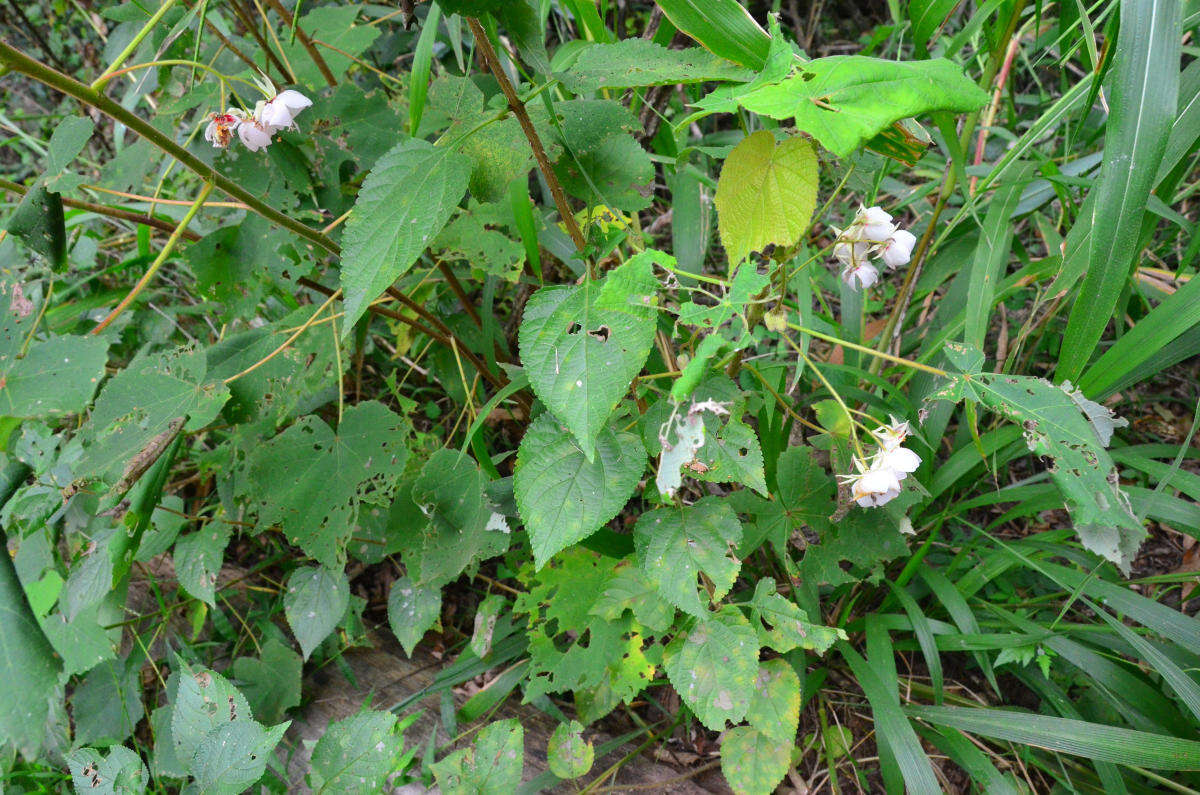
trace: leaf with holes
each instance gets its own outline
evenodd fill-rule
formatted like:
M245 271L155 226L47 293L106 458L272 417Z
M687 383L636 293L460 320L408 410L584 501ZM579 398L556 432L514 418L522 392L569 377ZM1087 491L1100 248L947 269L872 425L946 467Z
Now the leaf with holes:
M759 131L747 137L731 152L722 168L714 201L718 214L718 230L730 263L739 264L753 251L760 251L769 245L789 246L795 244L807 228L816 205L818 175L818 163L811 143L800 137L787 138L777 144L771 131Z
M216 795L236 795L243 792L262 777L269 759L290 724L286 722L269 729L250 719L239 719L218 726L208 733L198 745L191 763L191 770L199 791Z
M174 701L171 705L170 727L176 758L187 765L192 760L204 738L214 729L237 720L246 720L252 717L248 703L243 695L223 676L209 669L193 668L177 657L178 683Z
M329 725L313 750L311 761L313 792L383 792L385 779L396 769L395 763L403 747L402 738L395 732L397 717L389 711L365 710L355 715Z
M393 582L389 593L388 604L388 615L389 625L407 654L411 656L414 648L429 629L433 627L439 618L442 604L442 596L440 587L416 586L409 577L400 577Z
M635 434L602 429L596 440L594 458L589 462L575 438L549 413L538 418L527 430L519 448L514 483L516 502L530 538L536 564L540 568L554 554L592 534L617 514L632 494L645 468L646 454L641 442Z
M140 795L146 791L149 780L144 764L137 753L124 746L116 745L109 748L107 756L92 748L78 748L66 756L76 792L92 795Z
M305 660L333 630L344 615L349 604L349 583L341 567L335 570L317 566L296 569L288 579L283 601L288 623L300 644Z
M323 565L340 569L345 557L345 547L363 503L384 503L391 497L408 455L404 445L407 423L382 404L371 400L347 409L336 433L317 416L308 415L276 437L252 451L248 457L245 477L239 482L240 496L250 500L261 526L280 525L286 537Z
M749 81L753 76L753 72L699 48L677 50L669 49L644 38L632 38L612 43L594 43L585 48L566 72L560 76L561 83L574 94L590 93L605 88L618 88L717 81Z
M727 731L721 742L721 768L727 782L737 795L770 795L784 778L791 764L791 756L794 740L780 741L752 727L740 726Z
M876 582L883 576L883 563L908 553L908 545L900 529L904 518L902 505L906 495L913 496L912 487L906 483L902 496L882 508L862 509L853 507L842 519L819 532L820 540L806 548L800 570L816 584L838 585L867 579ZM897 504L898 513L887 510Z
M650 157L633 135L641 133L642 128L634 114L617 101L576 99L554 105L556 120L546 137L548 142L561 147L567 153L558 159L555 170L564 189L590 206L604 206L632 212L649 206L649 190L655 171ZM530 114L538 128L544 128L547 114L539 108Z
M677 635L668 646L664 658L664 667L672 684L684 702L707 728L714 731L723 731L727 722L738 722L744 718L750 706L750 698L758 672L758 658L759 646L753 629L737 607L727 606L717 613L708 615Z
M480 731L473 746L455 752L431 766L439 787L447 793L486 793L515 792L520 784L523 767L523 728L517 720L511 719L489 724Z
M811 623L806 612L794 603L776 592L775 579L767 577L758 580L751 602L751 614L761 642L783 654L796 648L815 651L822 655L839 638L845 639L846 635L843 630Z
M472 166L469 158L448 148L434 146L422 140L405 140L381 157L365 180L345 229L342 255L341 282L345 297L344 328L348 334L372 302L408 270L446 224L465 193Z
M654 310L648 306L640 310L635 305L625 310L601 309L596 305L601 293L601 286L589 280L578 286L554 286L541 288L527 303L519 333L520 354L531 384L536 394L577 439L586 460L593 461L596 440L615 407L643 366L652 346L656 326Z
M712 601L719 600L728 592L736 579L741 563L732 553L742 536L741 524L727 502L715 497L706 497L690 506L664 508L641 514L634 529L634 541L639 565L656 585L661 595L681 610L695 616L707 615L707 599L702 600L698 592L697 576L702 573L713 583Z

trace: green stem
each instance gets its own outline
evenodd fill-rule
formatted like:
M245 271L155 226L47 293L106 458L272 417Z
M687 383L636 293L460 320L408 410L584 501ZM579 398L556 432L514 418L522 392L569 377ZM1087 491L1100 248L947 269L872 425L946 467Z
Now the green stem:
M291 231L332 254L340 254L340 247L325 235L275 209L177 144L174 140L143 119L102 94L64 74L39 62L5 42L0 41L0 63L12 69L93 107L113 119L123 124L177 160L189 169L231 197L240 201L268 220Z
M883 352L860 345L795 324L788 322L787 327L795 331L809 335L825 341L867 354L881 360L885 360L908 367L924 371L934 375L945 377L949 375L947 371L918 362Z
M94 90L99 90L116 70L133 54L144 39L157 24L169 9L175 4L176 0L165 0L158 10L152 15L142 28L102 74L89 87Z

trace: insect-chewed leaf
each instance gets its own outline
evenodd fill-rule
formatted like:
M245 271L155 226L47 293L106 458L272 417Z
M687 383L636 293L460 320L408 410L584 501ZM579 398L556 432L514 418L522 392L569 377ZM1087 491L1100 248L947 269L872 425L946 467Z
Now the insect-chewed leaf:
M196 749L191 766L199 791L216 795L236 795L243 792L263 775L268 760L291 722L285 722L269 729L251 719L239 719L218 725L204 737Z
M713 583L712 599L719 599L727 593L734 583L741 565L732 552L742 537L741 524L728 503L715 497L707 497L690 506L664 508L642 514L635 525L634 538L639 565L656 585L663 597L680 609L694 616L703 616L709 611L698 592L697 576L703 572Z
M171 733L176 757L185 764L189 764L201 743L210 731L224 724L253 718L246 698L225 678L213 670L202 668L193 668L180 659L178 663L179 678L174 701L171 706Z
M139 795L145 792L149 779L146 769L139 755L125 746L117 745L109 748L106 756L94 748L79 748L67 755L67 761L70 768L75 791L92 795Z
M707 728L714 731L724 730L727 721L737 722L746 716L758 671L759 646L753 629L737 607L726 606L719 612L697 621L687 630L678 634L667 647L664 659L664 667L672 684L684 702Z

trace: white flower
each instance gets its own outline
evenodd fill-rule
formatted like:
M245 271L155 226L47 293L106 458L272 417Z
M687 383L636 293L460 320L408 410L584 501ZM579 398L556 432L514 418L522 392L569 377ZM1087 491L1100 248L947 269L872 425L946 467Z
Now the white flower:
M851 228L857 227L861 231L859 239L880 243L889 239L896 230L895 226L892 222L892 216L877 206L868 208L860 207Z
M874 266L866 262L861 262L856 266L849 266L842 273L843 280L853 289L859 290L869 288L877 282L879 277L879 272Z
M883 244L880 249L881 257L888 268L895 268L905 265L910 261L912 250L916 242L915 236L906 230L896 230Z
M853 241L842 237L834 244L833 253L835 258L845 265L857 264L866 262L870 244L864 241Z
M911 427L907 421L899 421L891 415L891 423L880 427L871 432L882 450L892 450L902 444L912 432Z
M204 138L216 148L226 149L232 141L233 132L246 120L246 115L236 108L231 108L222 113L212 113L204 132Z
M847 476L846 481L850 484L852 497L861 507L878 507L892 500L900 494L901 487L899 477L891 470L873 466L868 468L862 460L855 457L852 461L858 470L858 474Z
M888 449L883 447L875 456L872 461L872 468L891 471L899 480L903 480L908 474L914 473L921 463L920 456L908 448L898 446Z
M270 100L257 106L255 116L256 120L267 127L279 129L292 127L296 116L305 108L309 107L313 104L311 100L299 92L289 89L281 92Z
M252 152L256 152L270 145L274 130L264 126L254 119L247 119L238 125L237 130L240 138L244 145Z

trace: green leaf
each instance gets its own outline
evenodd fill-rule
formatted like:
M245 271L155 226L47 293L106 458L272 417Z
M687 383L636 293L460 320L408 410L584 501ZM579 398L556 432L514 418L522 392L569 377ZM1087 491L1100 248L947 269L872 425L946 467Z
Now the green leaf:
M750 698L758 672L758 644L753 628L736 607L726 606L720 612L696 621L690 628L677 634L668 646L664 658L664 666L670 680L683 701L706 727L714 731L723 731L727 721L736 723L745 717L750 705Z
M735 581L741 565L732 552L743 535L740 523L727 501L707 496L691 506L664 508L642 514L635 525L634 540L639 565L665 598L681 610L697 617L707 615L708 609L697 590L697 576L702 573L713 583L712 601L719 600L727 593Z
M883 563L908 553L908 546L900 530L904 508L894 505L904 500L904 495L886 506L869 509L851 508L848 514L828 528L820 531L820 543L807 546L801 566L804 576L819 584L838 585L866 579L876 581L883 575ZM898 513L887 510L893 507Z
M288 623L301 646L303 656L306 660L317 647L333 630L345 615L349 602L349 585L345 573L340 567L334 570L322 566L297 568L289 577L283 599L285 613Z
M0 554L0 677L8 691L0 703L0 735L29 758L37 758L36 752L42 742L44 729L56 691L61 666L29 607L10 554Z
M1138 247L1144 213L1176 114L1180 63L1180 3L1163 0L1135 0L1121 4L1111 98L1111 111L1105 138L1105 160L1091 217L1081 217L1076 224L1091 224L1090 244L1082 284L1068 319L1055 379L1076 380L1095 349L1128 280Z
M591 614L610 620L616 620L627 610L631 611L637 622L653 632L664 633L669 629L675 615L675 607L662 598L657 587L640 568L626 560L618 564L611 579L603 593L591 609Z
M9 295L7 310L0 312L0 416L30 418L82 411L89 403L103 377L108 358L108 341L96 336L53 336L41 341L30 340L39 310L33 301L25 298L19 282L0 283L0 301ZM26 340L30 341L29 348L23 351Z
M212 607L216 606L215 597L217 580L222 566L225 550L232 535L232 525L218 519L207 523L203 528L179 538L175 544L174 559L177 578L180 585L189 595L206 603Z
M191 667L179 659L179 683L171 709L171 733L177 759L189 765L205 737L216 728L238 720L247 720L252 717L248 703L243 695L221 675L209 669Z
M922 53L936 31L946 22L947 18L954 10L958 4L957 0L910 0L908 11L908 16L911 22L913 39Z
M74 691L71 698L71 709L75 725L75 742L79 744L104 746L120 743L132 735L136 726L145 714L141 696L140 661L135 659L109 660L92 669Z
M613 410L643 366L652 346L656 324L654 310L649 307L622 311L598 308L601 287L589 280L578 286L553 286L542 288L527 302L519 332L520 356L535 393L576 438L586 459L593 460L596 441Z
M590 206L604 206L632 212L649 206L649 187L655 172L650 157L633 136L642 129L635 115L620 103L612 100L576 100L557 103L554 107L556 122L549 140L562 147L567 154L557 161L555 171L564 189ZM540 125L546 114L540 111L532 117Z
M409 577L402 577L395 580L392 584L388 599L388 615L389 625L409 657L426 632L439 620L442 603L441 587L426 587L415 585Z
M396 732L397 715L387 711L365 710L346 719L330 724L314 748L311 760L313 791L317 793L382 792L386 778L395 770L395 763L403 747L402 739Z
M761 663L751 697L746 719L750 725L768 737L788 745L794 743L798 726L801 697L801 688L799 678L790 664L781 657Z
M240 657L235 660L230 670L256 717L264 723L274 724L283 718L287 710L300 704L303 660L299 654L275 637L271 637L262 646L261 657Z
M659 0L658 5L675 27L687 34L718 56L754 70L764 67L771 44L771 38L737 0Z
M26 244L30 249L46 258L54 270L60 270L66 263L66 236L64 211L60 193L50 192L40 180L30 188L7 221L6 229Z
M584 726L578 720L573 720L568 723L559 723L549 740L547 752L550 771L561 779L568 780L585 775L592 767L594 760L594 751L592 743L583 739Z
M465 16L479 16L499 9L508 0L439 0L439 4L447 14L461 14Z
M753 251L761 251L769 245L789 246L795 244L808 226L816 204L818 165L811 143L800 137L787 138L777 145L773 132L763 130L746 137L729 155L722 169L715 197L719 233L730 263L739 264Z
M794 603L776 592L775 579L767 577L757 582L751 603L751 614L761 643L783 653L799 648L815 651L822 655L839 638L847 638L843 630L811 623L806 612Z
M828 518L836 496L836 482L817 460L817 452L808 446L800 445L787 448L777 459L776 468L777 488L771 501L744 491L733 494L736 510L752 515L763 536L769 539L779 554L786 555L788 546L794 532L807 527L815 531L831 528Z
M75 791L92 795L140 795L148 790L149 779L146 769L139 755L125 746L117 745L109 749L107 756L92 748L79 748L66 755Z
M378 27L367 25L354 25L360 9L353 6L332 5L313 8L298 21L298 27L311 37L329 45L317 48L334 76L345 75L354 64L353 58L365 53L381 32ZM298 83L313 89L326 86L326 81L298 38L285 36L280 46L286 60Z
M753 72L698 48L672 50L643 38L631 38L612 43L592 43L582 51L568 70L559 76L560 82L574 94L590 93L605 88L617 88L717 81L749 81L753 76Z
M770 795L784 778L791 764L791 755L794 737L782 742L752 727L738 726L726 732L721 743L721 768L727 782L737 795Z
M203 349L180 348L165 353L138 358L106 384L96 402L82 435L89 441L83 458L75 469L76 478L114 481L119 478L127 462L179 418L188 418L185 430L197 430L209 424L217 415L229 397L228 389L208 374L206 353Z
M540 568L552 556L568 546L586 538L614 517L630 498L645 468L646 454L641 442L635 434L602 429L596 439L594 456L590 462L573 436L548 413L539 417L527 430L519 448L514 480L515 498L531 542L536 565Z
M439 787L448 795L514 792L520 784L523 768L523 728L517 720L512 719L489 724L480 731L474 746L456 751L432 766Z
M475 656L482 660L487 658L491 653L496 624L501 612L507 604L506 598L498 594L491 594L483 599L476 610L472 635L467 646Z
M1147 532L1133 514L1127 497L1121 489L1116 468L1104 446L1112 432L1112 419L1107 410L1083 398L1069 383L1059 386L1036 377L984 374L957 377L951 388L1020 424L1024 431L1026 444L1032 452L1052 458L1050 475L1062 493L1079 539L1085 547L1118 565L1126 574Z
M1094 760L1161 770L1200 771L1200 742L1161 734L1156 734L1090 722L1001 709L941 706L910 706L905 709L910 715L937 725L955 728L965 732L1070 754Z
M278 436L252 451L247 459L246 476L239 486L240 494L251 500L261 525L280 525L288 538L324 566L339 569L360 508L364 503L384 503L391 495L407 459L405 421L379 402L363 402L346 410L336 433L315 415L306 416Z
M257 722L249 719L239 719L218 726L209 732L198 745L190 768L200 792L216 795L236 795L243 792L262 777L272 753L281 740L290 722L267 729Z
M520 277L525 260L525 248L503 229L514 223L508 207L503 204L480 204L472 200L468 211L461 212L442 232L433 244L444 259L465 261L471 266L472 274L482 282L489 275L496 276L515 283Z
M341 282L345 297L344 327L348 333L372 301L407 271L447 222L462 198L471 172L470 158L444 147L436 147L422 140L413 139L400 142L380 159L365 180L345 229L342 255Z
M738 96L736 102L747 110L781 120L793 118L799 129L812 135L827 149L840 157L846 157L861 145L898 120L934 111L968 112L976 110L988 101L987 94L964 75L961 67L946 59L905 62L859 56L831 56L807 62L797 67L794 74L775 84L764 86Z

